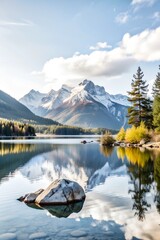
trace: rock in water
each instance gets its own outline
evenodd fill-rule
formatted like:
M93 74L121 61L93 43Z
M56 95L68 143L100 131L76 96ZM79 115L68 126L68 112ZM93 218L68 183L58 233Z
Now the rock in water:
M39 189L39 190L33 193L28 194L25 198L24 201L24 202L28 203L32 203L36 201L34 200L38 197L36 196L40 196L38 195L40 194L45 190L43 189Z
M83 200L85 199L85 194L83 188L77 183L76 182L64 179L60 180L57 180L50 184L47 189L46 189L41 193L39 194L35 200L35 202L41 205L61 204L66 204Z
M25 197L21 196L21 197L16 200L18 200L22 202L23 201L26 203L34 203L36 198L37 198L38 195L44 191L44 189L41 189L37 190L37 191L33 193L29 193L24 196Z

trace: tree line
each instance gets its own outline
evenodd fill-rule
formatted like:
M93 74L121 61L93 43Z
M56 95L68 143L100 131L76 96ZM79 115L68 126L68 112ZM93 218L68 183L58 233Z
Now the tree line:
M28 124L24 123L20 123L20 122L4 120L0 120L0 136L35 136L35 131L34 127Z
M95 135L95 134L99 135L104 134L106 131L110 131L112 134L116 134L117 132L117 130L113 130L104 128L84 128L75 126L61 125L50 125L52 126L44 125L34 125L35 131L38 133L47 134L64 135Z

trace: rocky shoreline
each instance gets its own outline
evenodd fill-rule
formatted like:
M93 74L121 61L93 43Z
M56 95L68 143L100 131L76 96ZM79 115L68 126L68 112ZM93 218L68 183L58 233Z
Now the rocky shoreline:
M137 144L131 143L119 142L115 142L112 146L128 147L141 147L149 149L160 149L160 142L146 142L142 140L140 143L135 143Z

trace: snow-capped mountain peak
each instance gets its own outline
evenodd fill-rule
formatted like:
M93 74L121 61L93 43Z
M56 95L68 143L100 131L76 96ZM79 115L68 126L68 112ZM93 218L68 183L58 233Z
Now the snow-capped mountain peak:
M112 95L105 91L105 88L102 86L96 85L90 80L85 79L79 84L75 87L70 87L64 84L58 91L52 90L45 94L32 90L21 99L19 100L38 115L44 116L48 118L52 118L55 120L65 124L72 125L86 126L93 127L101 127L118 128L122 126L126 123L126 111L129 104L126 96L120 94ZM91 115L95 116L93 119Z
M105 90L104 87L100 87L100 86L94 84L92 81L85 79L84 81L79 84L79 86L84 86L84 89L89 93L92 95L103 95L105 94Z
M46 95L43 93L38 92L40 91L35 91L33 88L31 91L19 100L21 103L25 105L30 109L32 108L32 106L36 107L40 106L38 105L41 104L41 99Z

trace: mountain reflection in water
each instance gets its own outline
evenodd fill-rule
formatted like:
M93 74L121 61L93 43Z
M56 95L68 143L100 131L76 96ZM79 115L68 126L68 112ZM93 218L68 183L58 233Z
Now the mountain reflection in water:
M73 223L79 228L78 221L83 222L88 226L96 227L97 231L92 230L98 240L98 227L102 230L107 229L116 231L123 237L119 239L131 239L136 236L137 239L159 239L160 229L159 231L160 195L160 151L156 150L152 151L136 148L105 148L96 143L92 143L84 145L80 144L14 144L0 143L0 193L2 197L0 197L3 207L0 207L1 217L3 209L7 209L6 202L10 201L2 195L6 193L5 188L6 183L10 186L14 186L16 190L12 204L15 204L14 200L18 197L34 190L47 187L50 182L60 178L67 178L77 182L86 190L86 199L82 208L79 212L61 209L45 209L55 216L63 218L68 217L66 220L79 219ZM21 204L16 206L15 211L24 215L29 211L29 214L37 214L41 220L39 211L32 211L27 210L25 205ZM21 189L17 188L17 181L20 186L22 185ZM47 219L45 217L45 221L50 224ZM11 180L15 178L15 183ZM19 184L19 178L22 183ZM3 213L5 218L6 212ZM5 200L3 204L3 196ZM70 224L66 221L65 224Z

